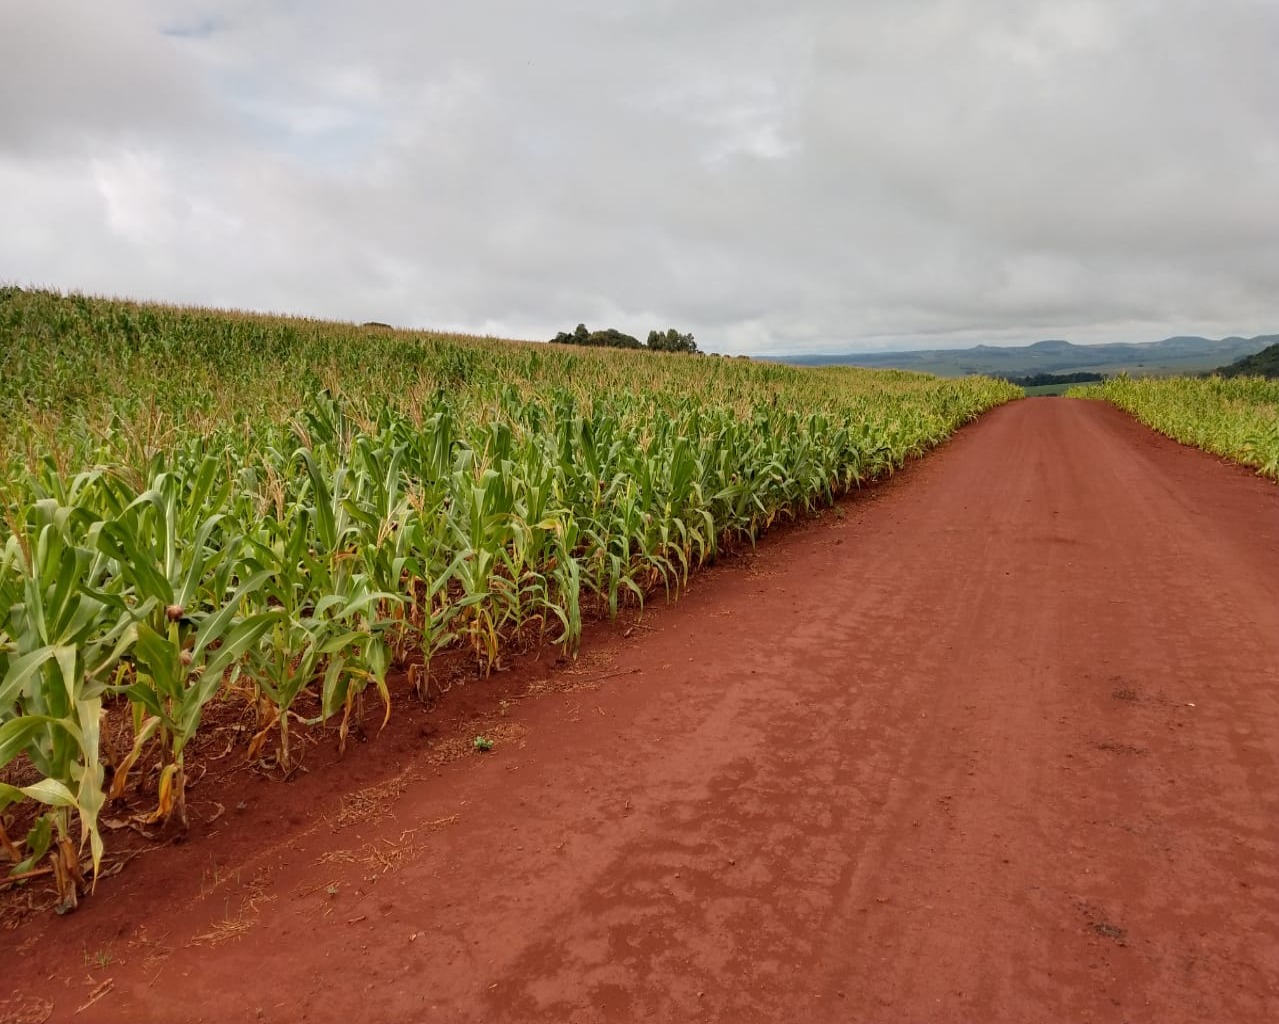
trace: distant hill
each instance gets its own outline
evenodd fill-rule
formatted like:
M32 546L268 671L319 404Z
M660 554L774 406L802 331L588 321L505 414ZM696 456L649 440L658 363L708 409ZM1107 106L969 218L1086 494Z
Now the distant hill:
M979 346L963 349L829 355L807 355L784 357L781 361L803 365L851 365L870 368L894 368L920 371L945 376L980 374L1008 377L1081 372L1149 374L1202 373L1256 353L1279 342L1279 334L1248 339L1237 337L1215 340L1198 337L1174 337L1155 342L1079 345L1063 340L1047 340L1024 346Z
M1269 346L1256 353L1237 360L1229 365L1218 368L1215 372L1224 377L1247 376L1258 376L1279 379L1279 342Z

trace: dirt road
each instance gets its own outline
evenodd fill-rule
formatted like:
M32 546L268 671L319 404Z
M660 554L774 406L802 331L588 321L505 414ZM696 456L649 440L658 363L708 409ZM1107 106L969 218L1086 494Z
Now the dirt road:
M443 741L411 735L370 743L336 771L260 792L266 832L239 825L234 808L218 823L221 835L140 858L68 920L39 920L8 936L24 959L5 958L16 999L49 998L55 1021L848 1022L1279 1021L1279 487L1155 436L1109 406L1035 398L996 411L898 479L762 546L756 556L701 576L678 606L654 610L629 637L605 629L574 673L528 665L517 685L548 691L495 717L496 750L436 767L427 755Z

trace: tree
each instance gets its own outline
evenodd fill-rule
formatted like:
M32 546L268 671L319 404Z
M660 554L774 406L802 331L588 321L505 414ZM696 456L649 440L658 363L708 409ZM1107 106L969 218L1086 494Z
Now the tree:
M647 345L650 350L680 353L694 354L698 352L694 336L690 333L681 333L672 327L664 333L656 330L649 331Z
M572 334L559 332L553 340L555 343L593 347L607 347L631 349L642 349L643 347L637 339L612 328L603 330L589 331L584 324L579 324Z
M682 333L673 328L664 332L655 330L649 332L646 347L637 339L614 328L592 331L580 322L572 333L558 332L553 343L594 347L606 347L630 349L644 349L676 353L700 354L692 333Z

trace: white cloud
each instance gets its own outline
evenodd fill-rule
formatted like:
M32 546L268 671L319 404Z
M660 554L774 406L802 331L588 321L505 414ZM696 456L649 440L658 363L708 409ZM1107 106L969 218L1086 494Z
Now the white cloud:
M1279 201L1279 82L1269 69L1279 34L1279 9L1269 0L1055 0L864 0L860 2L622 4L481 2L466 5L198 2L9 0L0 25L0 279L111 293L543 337L583 320L643 334L652 326L691 328L709 349L770 352L1039 339L1138 340L1187 331L1223 334L1279 330Z

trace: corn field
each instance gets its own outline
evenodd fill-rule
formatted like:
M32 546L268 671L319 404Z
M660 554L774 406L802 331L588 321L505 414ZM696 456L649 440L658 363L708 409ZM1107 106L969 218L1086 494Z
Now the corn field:
M167 834L187 828L185 754L212 702L234 701L252 714L244 755L288 769L296 758L298 730L330 726L341 745L369 699L384 724L399 702L427 695L433 657L460 650L482 676L513 650L547 644L575 652L585 615L641 605L649 595L671 595L728 544L750 543L776 520L816 508L924 453L981 412L1021 393L1001 382L836 368L813 370L731 359L597 351L148 305L0 288L0 336L6 373L0 384L0 813L0 848L11 884L53 880L63 909L74 907L104 863L104 814ZM128 742L104 745L103 722L127 723Z
M1260 475L1279 481L1279 382L1260 378L1130 378L1122 376L1091 387L1070 391L1071 396L1108 400L1160 432L1180 442L1255 468Z

